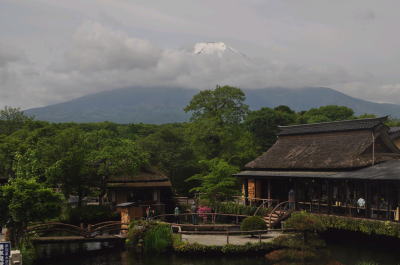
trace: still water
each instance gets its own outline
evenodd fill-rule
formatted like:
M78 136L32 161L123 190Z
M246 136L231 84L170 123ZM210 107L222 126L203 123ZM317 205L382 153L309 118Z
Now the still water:
M110 245L106 243L86 243L88 244L58 245L45 245L40 248L40 254L43 258L35 265L242 265L249 264L254 265L269 264L264 257L209 257L205 256L187 257L168 255L145 257L141 257L136 255L130 251L117 246ZM400 246L399 241L393 242L389 242L386 240L369 240L369 244L365 241L343 240L338 241L336 240L331 240L328 245L332 258L346 265L357 265L363 262L369 262L370 264L389 265L393 265L400 264ZM389 243L390 247L384 243Z

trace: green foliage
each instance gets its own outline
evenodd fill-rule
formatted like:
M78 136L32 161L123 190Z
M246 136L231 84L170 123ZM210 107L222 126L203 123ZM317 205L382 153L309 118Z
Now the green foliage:
M33 178L28 179L20 178L16 178L9 181L9 183L0 187L0 207L1 211L0 220L0 225L11 227L14 234L12 239L15 243L19 243L23 235L23 230L27 227L30 222L42 221L56 217L60 215L63 200L60 194L55 192L39 183Z
M127 244L129 245L153 254L162 253L166 251L171 248L174 241L171 229L170 224L160 222L139 220L140 221L134 221L130 224L128 234Z
M290 228L303 232L319 232L324 230L325 228L324 224L318 216L302 211L300 212L294 212L287 221L286 219L285 226L286 228Z
M68 223L78 225L81 223L88 224L94 224L99 223L105 221L115 220L119 220L120 216L113 211L109 206L103 205L85 205L87 206L82 206L74 208L67 208L64 219L61 221Z
M174 245L174 252L178 254L191 255L242 255L247 254L245 255L256 254L264 254L273 250L277 248L273 244L264 242L260 243L247 243L243 245L235 245L229 244L221 246L211 245L203 245L196 243L191 243L193 244L181 242Z
M267 228L267 226L265 222L262 217L258 216L249 216L244 219L241 224L240 227L242 231L262 230L268 229Z
M294 212L288 220L286 221L285 226L296 230L296 233L281 236L274 239L273 243L278 246L286 248L282 250L270 253L267 257L270 260L275 262L280 261L292 262L295 261L301 262L312 260L321 260L321 258L327 256L323 248L326 246L324 241L320 239L317 233L319 231L323 231L325 227L320 219L316 216L303 211L301 212Z
M339 216L334 216L320 215L318 217L325 227L329 229L346 230L346 231L359 232L370 235L378 235L394 237L400 238L400 224L388 221L382 221L363 219L356 219Z
M243 129L242 123L248 111L248 106L244 104L245 96L243 92L238 88L227 86L218 86L213 90L204 90L194 96L189 104L184 110L192 113L191 122L187 127L187 133L194 151L199 158L207 160L217 157L224 159L230 162L234 162L233 159L239 163L243 163L243 156L239 154L243 151L243 145L250 146L248 136Z
M217 158L208 161L204 160L199 162L204 166L204 172L191 177L186 181L191 181L195 180L200 182L200 186L191 189L191 191L198 192L202 194L202 196L208 199L212 202L220 200L229 200L235 195L239 193L238 188L237 179L231 175L238 171L238 168L230 165L225 161Z
M247 116L245 120L245 125L247 129L251 132L255 139L256 144L259 151L264 151L268 149L275 142L277 133L279 132L278 126L293 124L296 122L296 113L286 106L280 106L273 109L267 108L265 107L255 111L251 111Z
M161 253L166 252L170 247L171 249L173 241L172 234L172 233L170 225L165 223L158 223L154 225L145 233L143 243L144 241L144 250L149 253Z
M233 214L244 215L253 216L256 211L259 207L253 206L245 205L232 202L215 202L212 206L215 212L220 213L229 214ZM271 209L265 208L260 208L257 213L257 216L265 216L269 213Z
M188 106L185 107L184 112L192 112L192 121L195 121L205 119L215 119L219 125L228 124L237 124L241 122L248 110L248 106L244 104L245 98L245 94L238 88L227 86L218 86L218 84L214 90L204 90L195 95L190 102Z
M4 134L9 135L21 128L27 123L33 120L33 118L31 117L26 116L23 111L20 110L20 108L15 108L7 106L5 106L5 108L1 110L0 111L0 134Z
M326 105L328 106L323 106L318 108L314 108L307 111L302 115L301 120L301 121L305 121L307 123L313 123L324 122L344 120L354 119L354 111L351 109L347 107L343 106L331 105Z
M194 187L196 183L191 184L186 182L185 181L187 177L199 173L200 168L199 167L198 160L187 138L184 134L186 127L182 125L173 124L175 125L169 125L161 126L159 130L148 136L138 140L138 143L141 148L150 154L149 163L163 172L170 177L173 187L178 194L183 194L188 195L190 189Z

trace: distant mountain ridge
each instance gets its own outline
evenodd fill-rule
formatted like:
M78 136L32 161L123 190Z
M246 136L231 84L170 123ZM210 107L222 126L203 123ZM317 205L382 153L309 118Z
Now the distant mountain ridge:
M188 121L189 115L182 110L199 90L179 88L171 88L155 87L151 88L135 87L129 87L103 92L88 95L62 103L25 110L26 114L33 115L39 120L54 122L92 122L109 121L119 123L150 123L157 124ZM243 89L246 95L246 102L253 111L264 107L274 107L280 105L286 105L295 110L299 111L326 105L340 105L352 108L358 114L369 113L382 116L387 115L394 117L400 117L400 105L371 102L355 98L329 88L319 87L307 87L298 89L278 88L252 89Z

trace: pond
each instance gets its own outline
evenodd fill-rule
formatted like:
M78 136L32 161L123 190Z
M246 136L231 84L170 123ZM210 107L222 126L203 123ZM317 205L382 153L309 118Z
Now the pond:
M105 243L85 243L87 244L59 245L45 245L40 248L41 256L46 259L40 260L36 265L136 265L236 265L249 264L254 265L269 264L264 257L206 257L208 256L185 257L173 255L168 255L140 257L136 255L132 252L123 248ZM398 249L395 245L399 246L399 242L389 242L392 240L382 239L372 240L354 239L354 236L345 235L336 236L341 240L335 239L329 240L328 247L333 258L343 264L350 265L357 265L361 262L368 262L381 265L388 265L399 264L400 256ZM387 244L392 246L388 248ZM321 265L317 263L314 265Z

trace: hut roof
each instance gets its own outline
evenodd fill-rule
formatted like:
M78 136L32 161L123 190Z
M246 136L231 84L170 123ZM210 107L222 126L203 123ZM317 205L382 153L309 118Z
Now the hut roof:
M388 133L390 136L390 138L394 140L395 139L399 138L400 136L400 127L390 127Z
M107 181L107 187L111 188L112 187L116 188L117 187L131 188L132 187L170 187L172 186L169 178L163 174L159 172L152 170L143 170L138 173L133 175L120 176L116 176L110 177Z
M400 160L396 159L397 160L386 161L369 167L348 171L335 172L329 171L293 171L260 170L254 171L250 170L237 173L235 176L242 177L266 177L270 178L273 177L304 178L315 178L344 179L356 179L379 180L400 180L400 175L397 173L400 172Z
M289 126L283 134L281 134L276 143L266 152L254 160L248 163L245 167L251 169L289 169L316 170L320 169L327 170L345 169L366 167L372 164L396 158L400 158L400 151L394 146L387 133L386 127L382 123L387 117L375 119L369 119L350 121L327 123L323 123L326 128L324 129L321 123L309 126ZM373 141L377 141L378 137L385 148L375 152L373 157L371 149ZM295 127L291 133L289 127ZM371 133L374 128L374 134ZM336 131L332 130L337 127Z
M383 117L363 119L349 120L342 121L328 122L309 124L298 125L286 126L279 126L280 131L277 135L297 135L317 133L321 133L341 131L364 130L368 129L372 129L378 126L383 124L383 122L387 120L387 116Z

